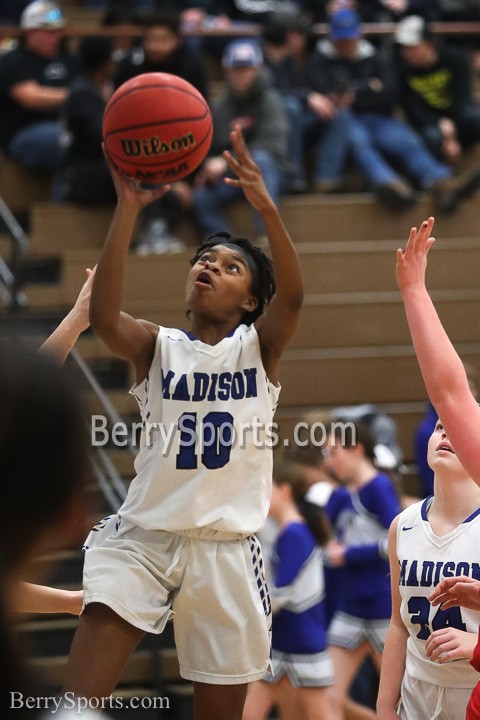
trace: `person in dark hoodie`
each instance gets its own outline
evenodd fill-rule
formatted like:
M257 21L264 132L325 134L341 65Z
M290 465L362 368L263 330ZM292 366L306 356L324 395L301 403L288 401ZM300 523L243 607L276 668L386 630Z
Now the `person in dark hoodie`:
M289 127L288 118L280 94L273 86L267 73L263 72L264 62L260 45L253 39L237 39L228 44L222 57L222 64L226 78L225 90L212 102L213 138L210 153L197 175L193 199L193 207L196 220L202 234L213 234L230 227L223 213L223 207L243 196L241 189L224 183L224 179L229 173L228 165L222 154L223 150L231 146L230 134L235 126L240 126L250 153L261 171L267 188L276 205L281 195L289 189L291 168L288 149ZM258 214L254 212L254 230L259 238L266 233Z

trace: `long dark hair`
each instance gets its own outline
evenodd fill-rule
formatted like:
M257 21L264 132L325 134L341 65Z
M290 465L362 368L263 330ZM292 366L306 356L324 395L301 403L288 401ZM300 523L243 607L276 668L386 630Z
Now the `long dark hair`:
M324 546L331 537L331 528L327 517L323 509L317 504L307 501L305 496L309 488L305 474L305 467L299 463L290 461L284 459L274 461L273 474L273 482L279 486L286 484L290 485L292 491L292 495L298 509L312 533L318 545Z
M0 349L0 464L2 475L2 502L0 506L0 569L5 579L0 590L0 657L2 694L8 701L11 692L31 692L33 684L26 671L7 617L7 578L14 576L30 557L46 530L59 521L66 508L71 509L74 499L82 496L88 466L85 435L80 403L66 372L40 353L34 354L23 349L5 346ZM20 720L25 714L32 718L32 711L18 708L15 713Z

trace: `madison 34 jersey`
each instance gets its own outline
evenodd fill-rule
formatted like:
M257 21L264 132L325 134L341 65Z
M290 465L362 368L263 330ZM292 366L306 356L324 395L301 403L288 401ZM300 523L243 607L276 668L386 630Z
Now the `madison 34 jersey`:
M480 508L454 529L440 537L433 532L427 516L427 511L433 497L407 507L400 515L397 530L397 551L400 568L399 586L401 598L401 617L410 635L407 641L406 670L413 678L446 687L468 688L474 686L478 680L478 674L470 664L468 659L454 660L442 665L429 659L425 652L425 643L431 632L449 626L477 634L480 618L480 613L460 607L453 607L443 611L440 606L432 606L427 597L442 578L464 575L480 579L480 557L479 552L480 530Z

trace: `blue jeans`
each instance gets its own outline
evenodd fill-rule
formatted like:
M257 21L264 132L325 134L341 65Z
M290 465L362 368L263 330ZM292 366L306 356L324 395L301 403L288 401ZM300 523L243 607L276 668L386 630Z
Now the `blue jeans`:
M245 196L242 189L227 185L222 177L219 181L212 185L205 186L194 191L193 200L193 207L197 222L202 233L208 235L223 231L233 232L221 208ZM281 194L288 189L288 179L286 175L279 167L278 160L267 151L250 149L251 155L261 171L267 189L274 203L278 205ZM253 216L254 229L257 236L265 233L264 225L259 214L255 210Z
M283 102L289 117L290 127L289 144L294 180L306 182L305 150L313 150L313 171L314 181L327 180L340 180L345 166L349 150L348 121L344 111L340 110L331 121L324 121L315 113L304 105L300 98L293 95L283 95Z
M389 160L394 161L421 190L431 189L436 182L452 175L451 169L436 159L425 146L422 140L408 125L390 116L375 114L366 114L356 115L348 112L351 149L353 160L375 188L398 179L398 173L389 165Z
M59 168L62 154L59 141L60 133L60 123L55 121L43 121L28 126L18 131L11 140L7 149L10 156L21 165L28 169L53 173Z

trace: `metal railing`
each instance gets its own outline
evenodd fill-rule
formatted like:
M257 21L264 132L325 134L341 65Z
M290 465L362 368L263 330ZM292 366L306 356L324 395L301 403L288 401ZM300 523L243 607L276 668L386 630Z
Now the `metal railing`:
M98 485L104 497L112 511L116 511L126 497L127 491L127 485L121 476L105 450L100 447L94 447L92 451L92 464ZM111 425L122 424L122 418L78 350L74 347L69 356L70 360L74 363L83 376L86 382L95 395ZM132 456L136 454L129 439L125 447Z
M1 196L0 197L0 218L7 232L8 237L11 242L11 250L8 264L0 255L0 299L12 312L27 305L27 299L21 289L22 280L21 275L21 263L28 250L29 244L28 239L23 229Z

